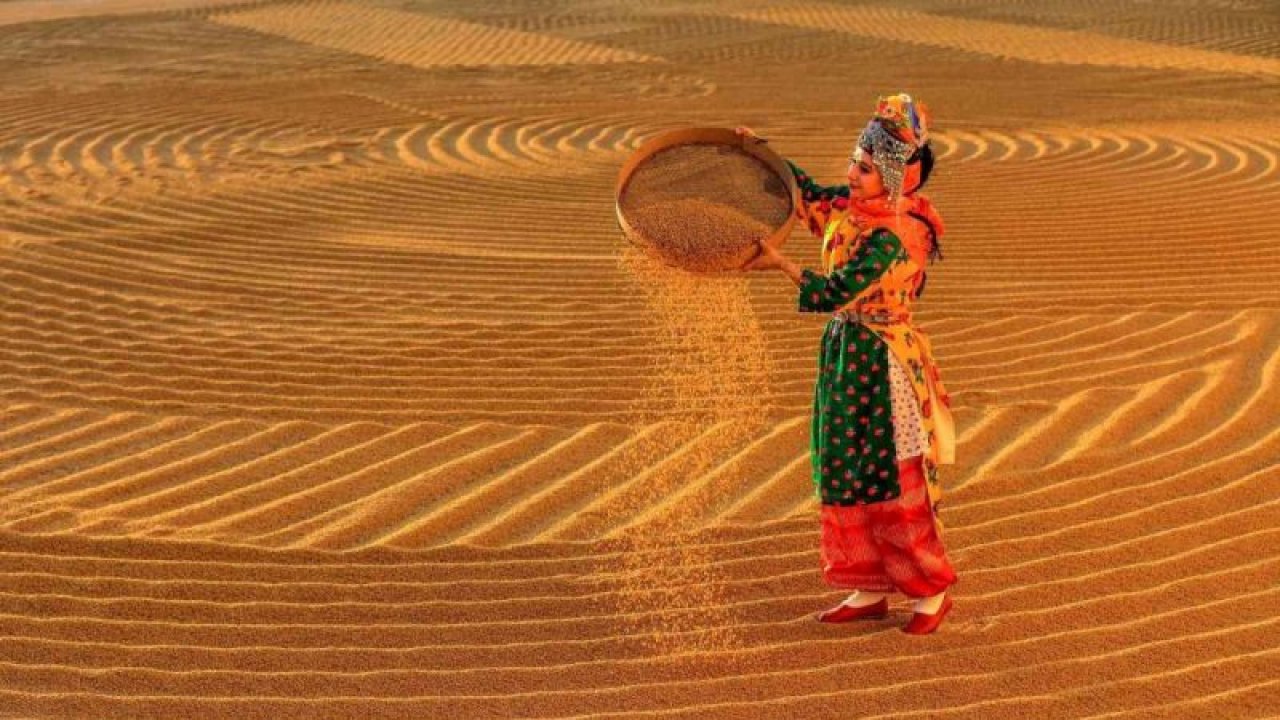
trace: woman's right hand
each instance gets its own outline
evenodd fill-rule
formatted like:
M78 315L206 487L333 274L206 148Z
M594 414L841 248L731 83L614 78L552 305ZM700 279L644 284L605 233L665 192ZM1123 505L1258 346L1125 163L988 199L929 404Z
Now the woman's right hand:
M778 250L763 240L758 240L757 254L741 268L745 271L758 271L780 269L787 260Z

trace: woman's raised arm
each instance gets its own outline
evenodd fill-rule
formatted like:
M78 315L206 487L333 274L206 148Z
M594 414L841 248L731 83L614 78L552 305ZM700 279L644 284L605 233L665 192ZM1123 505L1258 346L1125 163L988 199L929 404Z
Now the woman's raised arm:
M850 191L848 184L825 186L818 183L804 170L787 158L786 162L791 169L800 191L801 201L796 210L796 217L815 236L822 240L827 225L835 215L847 209Z

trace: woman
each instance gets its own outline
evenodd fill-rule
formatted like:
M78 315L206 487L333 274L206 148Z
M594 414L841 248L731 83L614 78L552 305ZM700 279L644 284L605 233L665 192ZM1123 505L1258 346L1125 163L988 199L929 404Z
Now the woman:
M823 273L801 268L765 243L747 270L782 270L799 288L800 312L832 312L820 348L810 441L815 493L821 502L821 557L825 583L854 593L817 617L825 623L887 616L887 594L896 590L915 599L913 617L902 629L911 634L933 633L953 605L946 591L957 579L941 540L942 526L937 513L942 494L937 479L937 465L954 463L954 430L947 396L926 335L912 321L909 308L924 290L926 262L941 255L938 240L943 232L942 220L928 199L918 193L933 167L927 108L905 94L879 98L877 111L860 136L849 165L847 186L820 187L805 171L788 161L804 196L796 215L814 234L822 238ZM748 128L739 128L740 134L760 141Z

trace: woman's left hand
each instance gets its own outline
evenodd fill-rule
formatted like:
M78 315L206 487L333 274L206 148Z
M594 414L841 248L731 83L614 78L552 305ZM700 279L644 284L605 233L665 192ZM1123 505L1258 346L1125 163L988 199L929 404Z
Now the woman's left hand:
M750 261L743 266L743 270L748 271L773 270L782 268L786 258L777 249L772 247L762 240L758 242L760 249L759 253Z

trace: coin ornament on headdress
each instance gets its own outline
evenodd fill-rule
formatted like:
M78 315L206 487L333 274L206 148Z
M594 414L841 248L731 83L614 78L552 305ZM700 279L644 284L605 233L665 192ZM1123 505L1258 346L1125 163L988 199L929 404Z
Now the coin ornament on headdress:
M891 204L895 204L902 194L905 170L908 160L928 142L929 114L926 106L913 100L909 94L900 94L879 98L875 114L867 124L858 141L858 147L871 153L873 162L881 173Z

